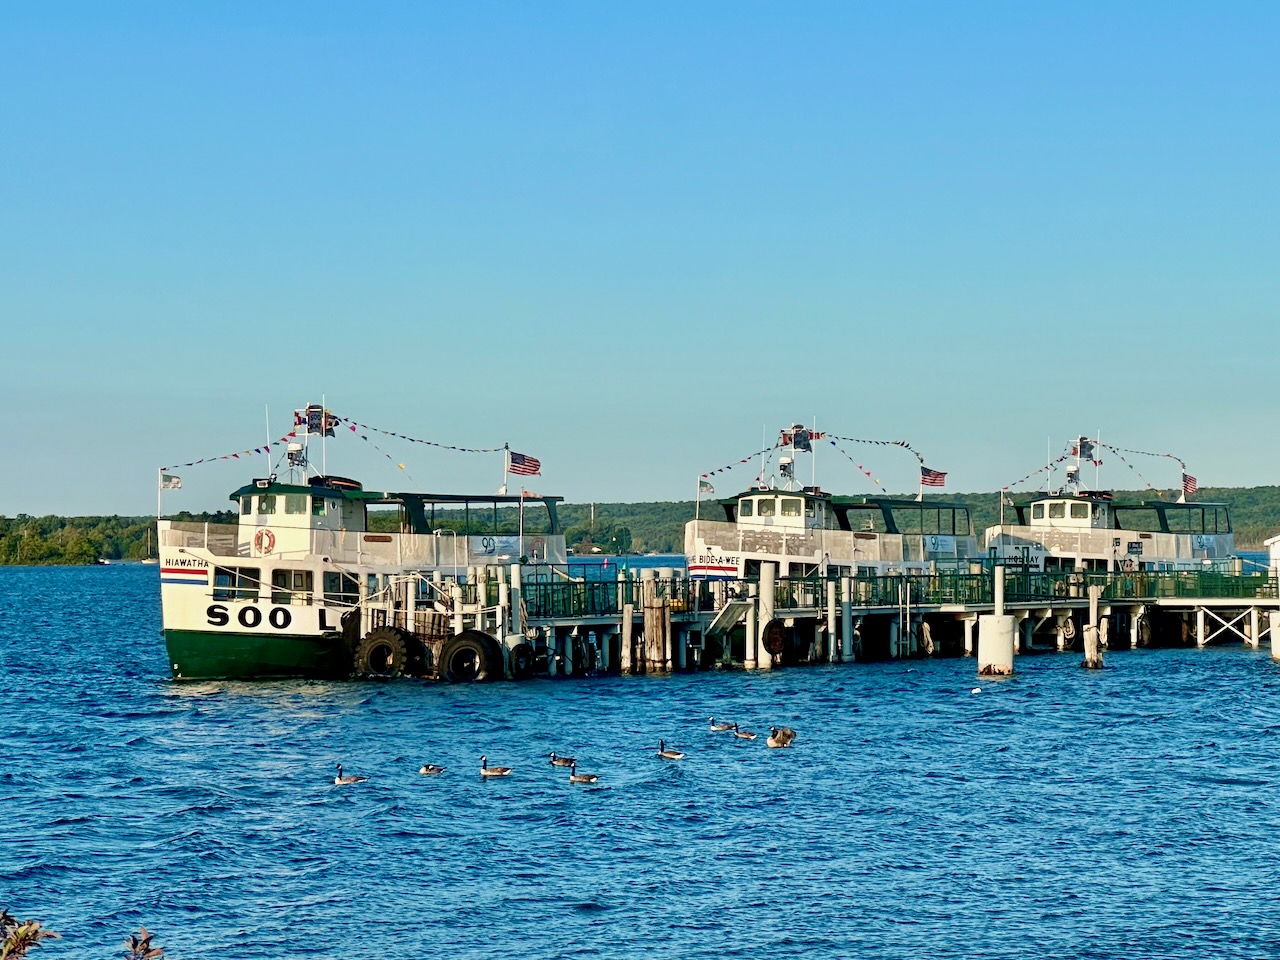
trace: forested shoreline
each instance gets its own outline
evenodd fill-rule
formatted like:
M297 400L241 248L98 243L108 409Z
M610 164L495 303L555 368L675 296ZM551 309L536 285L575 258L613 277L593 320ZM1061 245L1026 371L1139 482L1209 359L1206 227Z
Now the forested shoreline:
M104 516L92 517L29 516L21 513L15 517L0 516L0 565L84 565L106 560L112 562L140 561L156 554L155 521L153 517ZM569 546L579 554L664 553L683 552L683 525L694 517L694 501L636 503L562 503L557 510ZM1244 488L1201 488L1194 500L1198 502L1224 502L1230 507L1237 549L1261 549L1264 539L1280 533L1280 485ZM926 495L926 501L968 505L977 535L998 521L999 499L996 493ZM238 517L230 511L211 513L177 513L170 519L236 524ZM724 517L718 502L709 498L702 501L701 516L713 519ZM1115 491L1116 500L1161 499L1151 492Z

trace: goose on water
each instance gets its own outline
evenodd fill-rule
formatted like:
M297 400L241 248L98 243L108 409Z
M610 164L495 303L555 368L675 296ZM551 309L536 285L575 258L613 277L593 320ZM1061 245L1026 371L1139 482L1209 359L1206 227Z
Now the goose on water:
M563 767L570 767L577 762L575 758L560 756L553 752L549 756L551 765Z
M783 728L771 727L769 736L766 742L768 747L773 748L781 748L790 747L795 737L795 731L788 728Z
M726 732L734 729L734 724L728 723L716 723L713 716L709 718L710 730L712 732Z
M665 746L665 741L659 740L659 750L656 756L670 760L681 760L685 758L685 753L674 750L668 750Z
M425 764L420 768L419 773L423 775L434 775L443 773L445 771L445 767L432 764Z
M578 774L576 770L576 761L570 764L570 772L569 783L593 784L598 782L598 775L592 774Z
M736 738L748 740L755 740L758 736L753 732L740 730L738 724L736 723L732 725L733 734Z
M481 763L480 773L482 777L494 777L507 776L511 774L513 768L507 767L488 767L487 762L487 757L482 755L480 759Z
M343 768L341 764L337 764L337 774L332 782L336 785L348 785L367 781L369 777L357 775L343 775Z

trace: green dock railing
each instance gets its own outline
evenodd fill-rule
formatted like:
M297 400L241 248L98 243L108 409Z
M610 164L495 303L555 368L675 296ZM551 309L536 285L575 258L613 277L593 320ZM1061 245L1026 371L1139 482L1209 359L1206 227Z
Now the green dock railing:
M1101 600L1219 599L1276 600L1280 595L1277 579L1263 575L1233 575L1210 570L1119 573L1022 572L1005 570L1005 600L1009 604L1087 602L1091 584L1103 586ZM852 578L849 582L849 599L856 608L952 605L978 606L994 603L993 573L940 572L936 573ZM531 577L521 584L528 617L535 619L570 619L620 616L624 604L633 604L638 614L642 601L642 581L594 581L553 577ZM714 611L727 589L739 586L685 578L656 579L657 597L669 599L674 615ZM780 579L775 584L774 610L817 610L825 607L828 581L823 578ZM497 602L497 584L491 584L486 598L491 605ZM842 602L842 580L836 579L836 599ZM471 600L476 594L473 586L463 599Z

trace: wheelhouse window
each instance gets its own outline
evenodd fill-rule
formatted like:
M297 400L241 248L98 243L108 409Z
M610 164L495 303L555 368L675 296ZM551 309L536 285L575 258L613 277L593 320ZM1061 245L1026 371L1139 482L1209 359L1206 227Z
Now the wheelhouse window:
M252 496L242 496L240 499L240 511L241 515L249 515L252 511Z
M285 513L293 515L302 515L307 512L309 496L305 494L285 494Z
M1065 518L1066 510L1066 503L1059 501L1049 503L1048 515L1050 519L1060 519Z
M1090 504L1081 502L1083 503L1072 503L1070 513L1072 519L1088 519L1090 515Z
M272 494L266 494L260 496L258 500L258 515L272 515L276 513L276 495Z
M238 567L214 567L213 600L218 601L231 601L256 600L258 597L261 572L260 568Z
M1032 519L1044 519L1045 515L1045 505L1042 503L1035 503L1032 507Z
M763 498L758 501L758 516L774 516L776 509L776 500L773 498Z
M754 501L749 498L745 498L739 501L739 517L752 517L754 514Z
M323 576L324 594L325 602L329 604L354 605L359 601L358 584L355 578L348 575L335 572L325 572Z
M800 517L802 514L802 505L803 501L799 498L789 498L782 498L781 505L781 515L785 517Z
M316 496L312 497L311 510L312 516L321 516L325 515L325 505L326 501L321 497Z
M272 591L271 598L273 604L286 604L309 605L312 599L313 583L313 572L308 570L275 569L272 574Z

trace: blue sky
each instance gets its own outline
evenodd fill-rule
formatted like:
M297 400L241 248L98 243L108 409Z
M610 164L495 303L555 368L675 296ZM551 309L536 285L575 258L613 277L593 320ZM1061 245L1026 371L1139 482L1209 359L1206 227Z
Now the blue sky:
M1275 380L1280 239L1277 5L1260 3L364 4L183 5L179 4L9 4L0 9L0 330L4 354L1 513L145 513L155 508L155 468L261 445L266 408L279 435L292 408L324 395L337 414L446 445L512 447L544 461L537 489L579 501L688 499L698 473L745 456L794 420L847 436L909 440L957 491L988 490L1023 476L1075 433L1181 456L1204 485L1272 484L1280 471ZM456 491L496 487L501 459L380 442L413 477L350 436L330 446L330 468L379 486ZM165 509L218 509L229 490L266 469L262 458L187 469ZM866 448L864 460L892 491L915 488L916 461L900 451ZM818 480L838 493L874 490L840 455L822 456ZM1176 485L1176 471L1156 460L1139 464L1152 483ZM1106 465L1103 484L1135 486L1130 471ZM745 467L717 486L746 485Z

